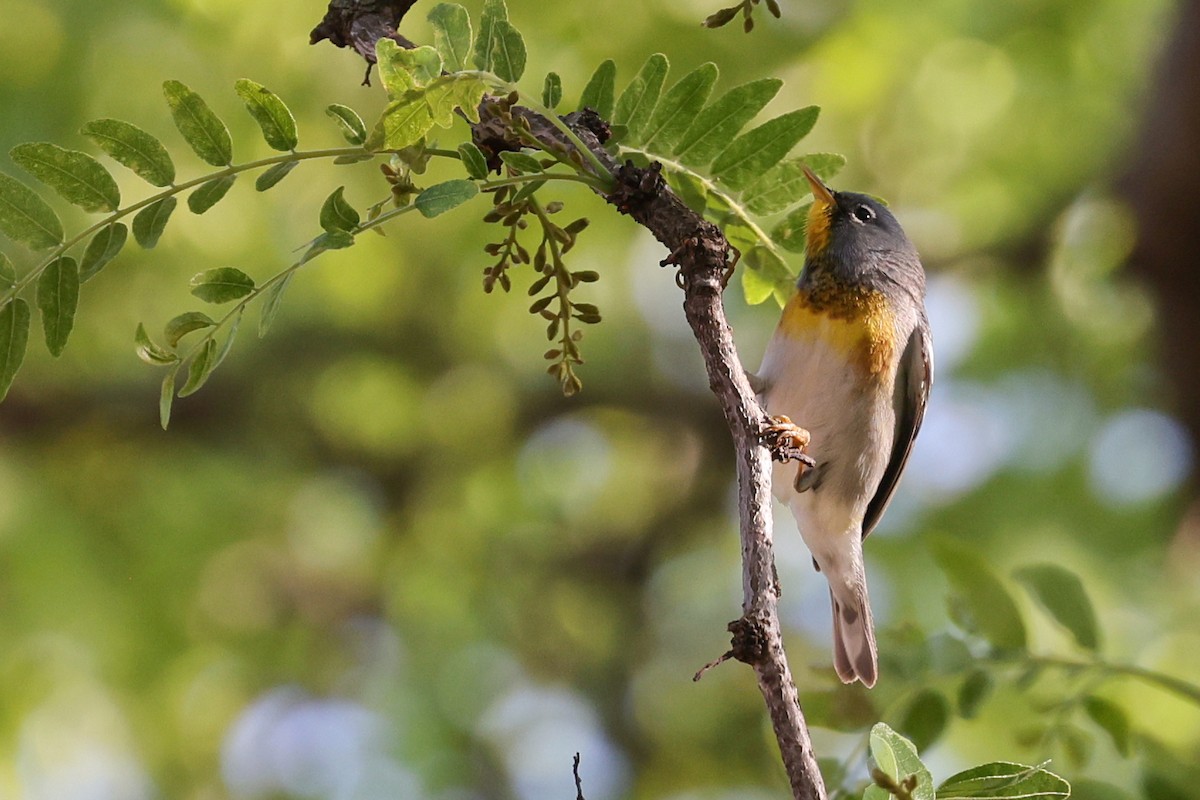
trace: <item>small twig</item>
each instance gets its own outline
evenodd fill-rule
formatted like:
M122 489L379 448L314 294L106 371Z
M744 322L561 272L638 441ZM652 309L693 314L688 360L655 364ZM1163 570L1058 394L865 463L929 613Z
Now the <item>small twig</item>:
M577 752L574 756L573 761L573 772L575 784L577 791L577 796L576 800L585 800L582 788L582 783L579 770L581 758L580 753Z

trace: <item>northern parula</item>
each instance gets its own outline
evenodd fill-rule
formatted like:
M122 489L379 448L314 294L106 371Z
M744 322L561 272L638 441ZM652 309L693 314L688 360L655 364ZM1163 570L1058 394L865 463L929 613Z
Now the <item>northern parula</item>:
M815 566L829 581L833 613L834 667L841 680L873 686L877 678L877 651L862 554L862 542L879 521L894 492L922 422L933 378L932 342L925 307L925 274L916 250L888 209L867 195L830 190L811 170L804 169L815 199L807 216L805 266L765 353L756 384L770 413L786 428L792 419L812 435L806 451L815 465L778 464L773 475L773 493L791 509Z

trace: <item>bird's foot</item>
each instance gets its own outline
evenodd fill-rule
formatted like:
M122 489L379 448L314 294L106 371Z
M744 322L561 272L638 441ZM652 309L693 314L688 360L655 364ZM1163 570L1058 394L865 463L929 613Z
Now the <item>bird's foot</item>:
M770 418L770 424L765 427L760 434L761 443L770 449L773 460L783 462L794 460L800 462L800 472L816 466L816 462L805 451L812 438L809 432L793 423L788 417L780 415Z

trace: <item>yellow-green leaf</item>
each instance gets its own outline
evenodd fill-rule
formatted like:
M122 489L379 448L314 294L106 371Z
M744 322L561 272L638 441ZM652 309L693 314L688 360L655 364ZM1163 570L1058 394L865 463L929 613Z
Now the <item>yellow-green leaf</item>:
M297 126L293 115L284 102L275 94L265 87L250 79L242 78L235 82L235 91L242 99L248 111L261 128L265 140L271 148L282 151L294 150L298 143Z
M102 149L112 158L152 185L162 187L170 185L175 180L175 167L168 151L157 138L130 123L114 119L100 119L85 123L80 132Z
M461 5L448 3L439 3L428 13L427 18L434 30L434 44L441 56L445 69L450 72L458 72L468 68L472 42L472 32L469 14Z
M138 244L145 249L151 249L156 245L164 230L167 223L177 204L177 199L173 196L160 199L138 212L132 223L132 231Z
M764 78L735 87L707 106L693 120L674 150L675 157L688 166L705 166L731 143L739 131L777 94L783 82L775 78Z
M589 107L598 113L602 118L607 119L611 118L614 107L614 99L616 67L615 62L610 59L603 62L593 73L580 98L579 108Z
M20 182L0 172L0 230L11 239L21 242L35 249L47 249L59 245L63 239L62 223L51 207L37 194Z
M639 72L622 93L616 103L612 121L618 125L625 125L627 130L626 141L632 144L639 142L642 131L649 121L658 102L661 90L669 70L668 59L661 52L650 56Z
M16 298L0 309L0 402L4 399L23 361L25 355L31 318L30 310L26 301L20 298Z
M206 182L193 191L188 198L189 209L196 214L202 214L211 208L225 196L236 180L237 174L229 174Z
M63 352L72 329L79 298L79 274L75 259L68 257L60 257L51 262L43 271L38 281L36 300L42 315L44 336L47 347L52 356L57 357Z
M16 145L10 151L10 156L15 162L40 181L54 190L65 200L89 212L109 212L117 210L120 205L120 191L113 177L101 164L88 154L63 148L51 143L39 142Z
M643 132L643 146L657 153L670 153L680 138L703 108L720 73L715 63L707 62L689 73L672 86L657 105Z
M232 161L232 141L227 128L201 97L179 81L169 80L163 83L164 95L177 128L199 158L214 166L228 166Z
M100 230L90 241L83 256L79 273L80 283L85 282L95 275L115 257L122 249L127 239L128 229L123 223L117 222L109 225Z

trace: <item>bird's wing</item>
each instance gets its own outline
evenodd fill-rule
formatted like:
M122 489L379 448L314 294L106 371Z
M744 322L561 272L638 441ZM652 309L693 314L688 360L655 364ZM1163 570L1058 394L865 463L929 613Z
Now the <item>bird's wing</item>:
M905 347L898 369L895 388L896 427L892 453L881 481L865 512L862 528L863 539L869 534L880 520L896 488L923 420L933 379L933 353L927 325L923 315L921 322L912 333Z

